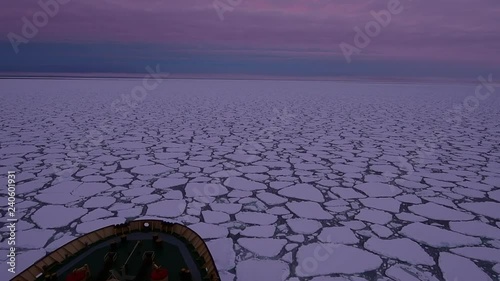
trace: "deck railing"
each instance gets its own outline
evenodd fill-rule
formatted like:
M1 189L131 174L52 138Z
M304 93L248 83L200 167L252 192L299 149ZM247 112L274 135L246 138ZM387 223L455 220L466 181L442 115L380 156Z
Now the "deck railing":
M195 232L186 226L176 223L170 223L159 220L137 220L118 225L113 225L99 229L87 234L83 235L59 248L36 262L31 266L16 276L11 280L18 281L35 281L46 273L45 269L56 264L62 264L66 260L86 249L91 245L113 237L118 237L122 235L134 232L141 232L146 230L145 223L149 224L148 229L152 232L157 232L169 234L176 236L182 240L187 246L191 245L192 249L199 255L198 266L207 271L204 280L217 281L221 280L212 256L207 246L201 237Z

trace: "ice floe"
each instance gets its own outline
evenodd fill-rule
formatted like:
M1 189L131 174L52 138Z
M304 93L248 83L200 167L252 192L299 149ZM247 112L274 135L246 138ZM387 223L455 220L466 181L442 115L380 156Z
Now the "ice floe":
M427 265L431 266L435 264L433 259L420 245L415 242L411 240L406 238L388 239L386 240L373 237L367 240L364 245L364 248L371 251L387 257L394 258L407 263L416 265L420 264Z
M469 259L448 253L442 252L439 256L439 266L443 274L444 280L463 280L492 281L492 279L473 262Z
M301 277L305 277L323 275L338 274L342 273L349 274L360 273L375 270L382 264L382 259L378 256L367 251L350 246L341 245L332 243L313 243L299 247L297 254L297 265L295 269L297 276Z
M401 229L400 233L416 241L436 248L453 247L469 245L474 245L481 244L481 239L469 236L468 236L438 227L430 225L419 223L413 223L406 226Z

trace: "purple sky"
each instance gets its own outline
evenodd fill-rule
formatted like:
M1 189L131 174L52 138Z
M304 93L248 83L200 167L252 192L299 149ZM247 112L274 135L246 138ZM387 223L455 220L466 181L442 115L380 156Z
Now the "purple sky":
M374 18L369 12L386 9L390 0L365 1L343 0L244 0L232 10L224 12L224 20L220 19L211 0L71 0L61 8L28 44L20 44L18 57L22 58L23 52L35 52L37 44L79 44L83 46L97 46L113 43L116 48L138 45L154 46L156 57L150 57L152 53L124 51L116 53L112 51L83 54L68 47L62 47L68 55L123 59L134 58L134 63L142 58L148 62L162 58L160 50L172 52L181 52L184 57L205 56L224 58L254 58L274 60L326 60L335 59L347 64L339 47L341 41L354 45L355 26L363 27ZM382 28L380 35L374 37L369 45L351 57L354 63L394 63L411 67L412 63L449 64L451 68L473 66L478 69L499 66L500 59L500 0L400 0L403 11L392 18L388 26ZM37 1L17 0L0 9L0 28L5 43L9 43L7 33L22 34L23 16L31 20L33 14L41 9ZM2 48L3 56L16 56L11 48ZM223 3L239 0L218 0ZM6 71L13 70L7 67L1 70ZM16 63L15 59L11 59L12 65ZM55 54L53 60L59 61ZM32 69L26 66L27 71Z

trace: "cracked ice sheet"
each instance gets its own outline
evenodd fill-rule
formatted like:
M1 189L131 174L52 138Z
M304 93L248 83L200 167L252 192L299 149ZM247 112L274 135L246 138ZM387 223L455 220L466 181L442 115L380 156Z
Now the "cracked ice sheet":
M493 272L498 271L500 179L499 124L499 99L493 95L464 120L459 130L445 121L444 112L474 93L474 87L453 85L406 85L315 82L172 80L162 85L125 118L111 111L112 102L136 86L136 81L95 81L1 80L6 110L0 120L0 171L16 169L17 173L19 229L19 271L45 253L41 248L53 249L69 239L110 224L147 217L185 223L205 237L225 280L282 280L297 281L299 260L314 268L314 246L331 242L338 246L313 272L301 271L313 281L347 280L351 281L378 280L431 281L462 276L476 280L496 280ZM87 134L100 131L102 143L93 146ZM344 266L335 258L339 255L353 258ZM333 272L343 272L341 277L321 276ZM261 269L262 276L255 279L256 269ZM413 163L411 169L401 163ZM95 112L96 107L110 108ZM0 245L2 255L6 246Z

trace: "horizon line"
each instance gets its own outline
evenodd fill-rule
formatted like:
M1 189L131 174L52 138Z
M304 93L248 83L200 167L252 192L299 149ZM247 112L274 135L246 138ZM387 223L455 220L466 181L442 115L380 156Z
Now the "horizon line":
M369 77L359 76L355 77L351 76L323 77L278 76L244 75L236 75L232 77L231 75L183 75L181 74L173 75L169 73L160 73L159 77L163 79L176 80L226 80L231 81L235 80L248 81L289 81L334 82L360 82L383 83L397 83L406 84L410 83L421 84L444 84L448 83L461 84L468 84L477 82L477 78L473 79L445 78L433 78L427 77L423 78L399 77ZM21 80L25 79L63 80L108 80L112 79L121 80L139 80L150 75L147 73L62 73L42 74L35 73L33 74L26 73L22 75L0 73L0 80Z

